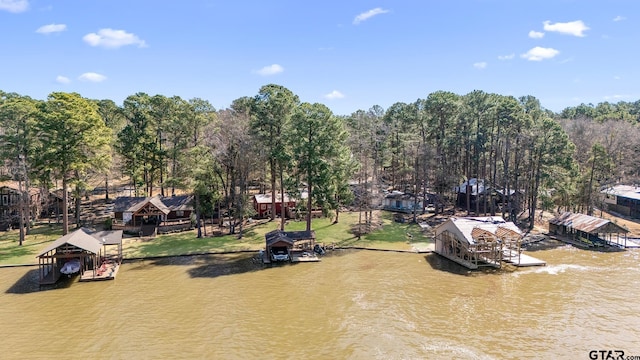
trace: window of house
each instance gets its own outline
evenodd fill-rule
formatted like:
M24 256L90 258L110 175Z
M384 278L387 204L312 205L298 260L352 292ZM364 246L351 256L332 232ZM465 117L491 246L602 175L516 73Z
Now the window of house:
M4 206L8 205L8 195L2 195L2 203Z
M177 210L176 212L176 216L181 217L185 216L184 215L184 211L182 210Z
M261 204L261 210L266 210L267 208L267 204Z

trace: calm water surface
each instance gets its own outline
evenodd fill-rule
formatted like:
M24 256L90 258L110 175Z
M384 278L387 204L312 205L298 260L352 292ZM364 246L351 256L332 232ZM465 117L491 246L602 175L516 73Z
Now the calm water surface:
M590 349L622 349L629 355L640 355L640 251L601 253L563 247L529 253L548 262L546 267L521 269L514 272L468 272L436 255L363 251L336 252L317 263L266 267L253 261L251 255L192 257L142 261L124 264L115 281L88 283L70 281L54 290L38 291L36 268L0 268L0 357L4 359L96 358L135 359L157 358L258 359L588 359Z

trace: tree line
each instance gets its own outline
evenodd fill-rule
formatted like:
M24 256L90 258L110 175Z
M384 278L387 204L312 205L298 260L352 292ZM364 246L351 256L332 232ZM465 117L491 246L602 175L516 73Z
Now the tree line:
M92 100L75 93L52 92L45 101L18 94L0 92L0 147L7 178L17 180L24 191L33 185L48 189L61 186L66 207L69 189L74 192L76 224L80 220L80 199L97 177L104 181L107 201L110 195L110 180L127 179L136 196L171 195L184 191L194 194L198 225L203 217L226 212L231 220L231 230L241 235L243 220L255 214L250 198L252 189L271 193L273 205L284 193L306 198L304 210L309 231L312 206L338 218L340 209L349 206L360 211L366 231L372 220L372 213L384 190L396 189L417 194L434 193L443 205L451 205L456 197L455 187L472 178L483 179L506 195L518 190L523 196L509 200L507 208L497 209L491 198L483 204L466 201L467 214L495 214L501 211L513 220L525 213L529 227L533 225L536 209L569 209L592 213L600 187L616 182L635 181L639 170L635 165L637 121L639 102L568 108L557 114L543 108L534 96L515 97L476 91L463 95L439 90L411 103L397 102L386 109L376 106L338 117L324 104L301 102L296 94L283 86L272 84L261 87L256 95L238 98L228 108L217 110L206 100L137 93L126 98L121 106L110 100ZM68 210L63 210L63 232L69 231Z

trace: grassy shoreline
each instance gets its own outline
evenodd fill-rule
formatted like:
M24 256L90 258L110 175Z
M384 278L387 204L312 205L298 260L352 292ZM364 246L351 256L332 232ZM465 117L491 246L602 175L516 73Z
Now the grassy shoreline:
M264 247L264 234L279 227L279 221L275 221L252 225L246 229L241 240L237 235L209 236L197 239L195 230L186 232L158 236L152 239L128 238L123 239L123 254L125 259L225 253L258 251ZM348 248L412 251L414 245L419 244L431 243L432 239L423 233L417 224L404 224L393 222L393 214L385 212L377 212L374 221L377 229L359 239L353 234L352 229L358 222L358 212L354 213L340 213L340 223L335 224L328 218L313 219L312 228L316 233L317 241L326 245L333 244L337 247ZM0 234L0 266L18 266L37 265L36 255L50 243L60 237L62 233L61 226L53 224L49 225L45 224L34 227L22 246L18 245L18 231L16 230ZM305 230L306 223L302 221L288 221L285 229L290 231Z

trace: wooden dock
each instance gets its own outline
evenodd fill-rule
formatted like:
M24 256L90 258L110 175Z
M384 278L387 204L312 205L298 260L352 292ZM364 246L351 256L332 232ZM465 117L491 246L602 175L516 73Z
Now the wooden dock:
M518 267L539 266L545 266L546 262L523 253L518 254L517 252L506 249L503 252L503 261L514 265Z
M304 253L292 253L291 256L291 262L319 262L320 260L316 254L307 252L302 252Z
M615 246L617 246L621 248L640 248L640 239L636 238L627 238L626 240L623 238L617 238L619 239L614 239L610 240L610 243Z
M79 281L83 282L90 281L95 281L114 280L118 272L120 265L119 263L109 263L107 264L103 264L99 269L95 270L90 270L84 271L80 277Z

